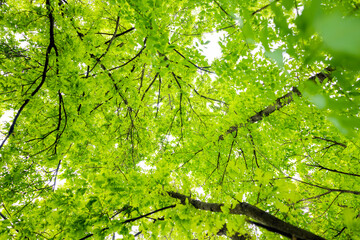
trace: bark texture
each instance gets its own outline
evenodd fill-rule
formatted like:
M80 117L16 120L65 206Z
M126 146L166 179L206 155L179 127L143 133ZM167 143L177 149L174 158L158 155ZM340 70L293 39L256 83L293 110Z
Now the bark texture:
M255 206L245 202L239 202L236 206L231 208L229 213L231 214L244 215L252 219L261 224L270 228L286 234L292 238L308 240L324 240L326 239L308 231L295 226L280 219L262 210ZM188 203L197 209L207 211L218 212L222 212L221 207L225 205L221 203L212 203L204 202L197 200L185 195L175 192L169 191L168 195L173 198L181 200L181 204L185 205L187 199Z

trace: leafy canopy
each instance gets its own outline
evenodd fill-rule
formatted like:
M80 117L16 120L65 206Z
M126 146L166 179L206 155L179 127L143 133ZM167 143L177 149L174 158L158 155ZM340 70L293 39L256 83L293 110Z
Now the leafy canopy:
M0 154L0 239L103 239L117 238L132 239L276 239L288 237L294 239L360 239L360 222L359 105L360 35L359 0L332 1L326 0L249 0L183 0L179 1L139 0L1 0L0 5L0 110L2 117ZM212 62L208 60L209 32L218 36L222 54Z

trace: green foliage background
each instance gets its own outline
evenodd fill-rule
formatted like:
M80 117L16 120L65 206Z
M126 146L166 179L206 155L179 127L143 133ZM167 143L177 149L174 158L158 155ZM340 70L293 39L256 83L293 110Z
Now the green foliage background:
M280 239L281 235L254 226L248 216L229 213L238 202L247 202L283 221L328 239L360 239L360 207L359 105L360 35L359 0L330 1L286 0L275 1L201 0L91 0L8 0L0 2L0 114L14 113L1 127L3 141L0 149L0 239L103 239L121 235L126 239L224 239L237 236L253 239ZM199 45L206 46L205 33L222 33L219 43L223 55L209 64ZM168 192L177 192L205 202L222 203L222 213L201 210L170 196ZM227 229L227 235L220 234L224 225Z

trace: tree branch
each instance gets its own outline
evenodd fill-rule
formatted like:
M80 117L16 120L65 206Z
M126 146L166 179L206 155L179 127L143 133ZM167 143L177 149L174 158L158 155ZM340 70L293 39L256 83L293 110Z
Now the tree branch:
M318 164L314 165L308 164L305 165L312 167L320 168L320 170L324 170L337 173L347 175L356 177L360 177L360 175L358 174L345 172L334 169L331 169Z
M318 139L333 143L333 144L341 146L345 148L347 147L345 144L341 143L338 142L333 140L320 137L314 136L313 139Z
M5 220L7 220L7 217L0 212L0 216Z
M46 74L48 70L49 60L51 51L54 47L55 52L58 57L58 53L54 38L54 16L53 18L50 2L50 0L46 0L46 7L48 11L48 16L50 24L50 28L49 33L50 42L47 48L46 53L44 68L42 74L42 79L40 83L35 90L31 93L31 97L32 97L37 94L37 93L40 89L44 83L46 79ZM0 150L11 135L14 131L16 123L18 119L18 118L25 107L30 101L30 99L26 99L18 111L11 125L7 135L6 136L2 142L0 146Z
M94 66L88 71L87 70L87 75L94 70L94 69L103 57L105 57L105 56L108 52L114 39L117 37L117 29L118 31L120 17L117 17L115 29L112 37L109 41L106 42L106 44L108 43L107 49L105 51L99 58L96 58L96 62ZM123 32L122 34L124 34Z
M214 1L219 8L228 16L233 19L233 18L220 4L215 0Z
M111 34L109 35L113 35L113 38L112 38L106 42L104 43L107 44L108 44L112 42L112 40L120 36L127 34L127 33L132 31L136 29L133 27L123 32L116 34L115 35Z
M243 215L253 219L259 223L263 225L291 235L291 236L299 239L326 240L322 237L308 231L304 229L299 228L276 217L248 203L244 202L239 202L238 204L230 209L230 214ZM203 202L192 198L182 194L171 191L167 192L170 197L181 200L181 204L186 205L187 200L190 205L191 205L197 209L200 210L215 212L223 212L221 208L225 204L217 203L213 203Z
M242 123L238 125L232 126L229 128L225 134L233 133L233 132L237 131L238 128L243 127L251 123L256 123L260 121L271 114L289 104L294 101L294 96L296 96L301 97L302 95L300 91L295 87L291 87L293 88L286 94L281 97L277 98L274 103L268 106L247 119L246 123ZM336 70L330 67L325 68L326 73L321 72L307 79L314 82L317 78L321 84L325 79L329 77L331 72ZM224 135L220 135L218 139L223 140L224 139Z
M171 208L175 208L176 206L176 204L172 205L158 209L149 213L139 216L135 218L129 219L125 221L122 222L122 224L127 224L125 223L133 222L137 220L148 216L164 210Z
M108 71L112 71L120 68L125 66L134 60L141 55L141 54L146 47L146 44L147 38L145 38L144 43L144 45L138 53L132 58L125 63L119 66L108 69Z

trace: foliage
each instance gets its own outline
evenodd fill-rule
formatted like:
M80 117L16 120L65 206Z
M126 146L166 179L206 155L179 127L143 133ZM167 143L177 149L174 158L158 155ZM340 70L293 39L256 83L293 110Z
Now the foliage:
M12 114L2 126L0 190L0 239L102 239L121 236L125 239L214 239L278 239L284 237L296 239L360 239L359 197L360 193L359 104L360 21L358 0L333 1L285 0L278 1L196 0L167 1L151 0L8 0L0 2L0 114ZM207 33L219 33L222 56L209 63L205 53Z

